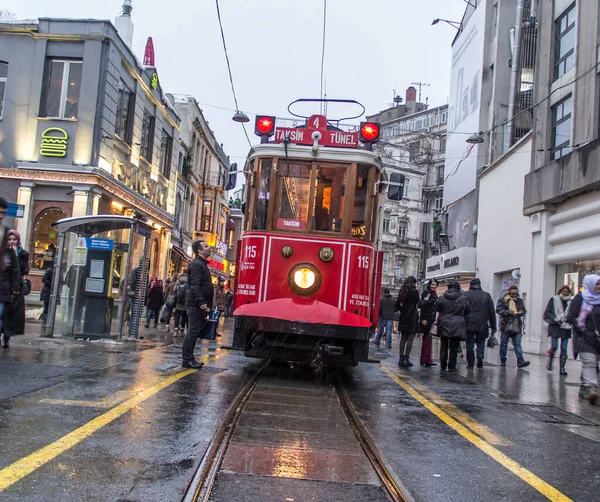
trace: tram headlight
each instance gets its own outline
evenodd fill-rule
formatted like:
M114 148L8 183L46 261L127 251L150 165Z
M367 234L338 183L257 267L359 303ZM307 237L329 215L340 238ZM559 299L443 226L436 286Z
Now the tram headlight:
M291 269L288 275L288 283L291 289L297 294L306 296L315 293L319 288L321 284L322 278L320 271L311 263L299 263Z
M294 274L294 283L300 288L304 290L311 288L315 284L316 280L316 275L310 268L303 267L296 270Z

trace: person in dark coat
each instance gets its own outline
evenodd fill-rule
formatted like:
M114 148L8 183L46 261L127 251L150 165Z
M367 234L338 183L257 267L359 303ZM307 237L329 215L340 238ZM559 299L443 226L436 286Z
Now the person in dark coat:
M386 344L388 349L392 348L392 328L394 320L395 308L395 302L388 288L384 288L382 297L380 298L378 318L378 330L373 343L378 346L379 345L385 329L386 335Z
M582 363L580 379L581 383L579 395L579 399L586 400L591 404L596 404L598 397L598 362L600 351L600 275L589 274L583 280L583 290L572 301L567 312L567 322L573 326L574 338L574 349Z
M174 318L174 336L184 335L183 334L187 325L186 298L187 293L188 277L186 272L179 275L174 292L176 304L175 303Z
M525 306L523 301L520 297L518 287L512 284L506 294L497 301L496 311L500 316L500 323L501 339L500 354L501 366L506 366L508 343L508 339L512 340L517 361L517 367L521 368L529 366L530 362L524 360L521 343L522 338L523 318L526 314Z
M200 369L204 364L196 361L194 355L195 344L197 339L203 331L207 316L211 311L214 291L210 272L207 263L207 259L210 255L210 248L206 242L199 240L191 244L195 256L188 268L188 286L186 296L186 309L188 317L188 329L182 345L182 367Z
M482 290L481 282L478 278L474 278L470 283L470 289L464 294L470 306L470 312L466 317L467 324L466 347L468 369L474 368L475 359L474 346L477 345L477 368L483 368L483 364L485 347L485 342L489 335L490 328L493 336L497 331L497 323L494 302L490 294Z
M467 326L466 317L470 313L471 308L460 287L459 283L455 281L448 282L448 289L439 300L436 307L437 312L439 312L438 325L438 333L441 339L440 359L441 361L440 365L443 370L447 369L451 372L456 372L458 349L461 340L466 339Z
M16 252L19 266L20 279L19 284L19 294L13 297L12 301L7 307L4 312L3 327L4 331L3 336L3 348L8 348L11 336L24 334L25 326L25 296L24 291L25 281L25 277L29 272L29 253L22 248L21 241L19 233L14 230L9 230L7 234L7 244Z
M54 259L50 262L50 266L46 269L42 278L42 283L43 285L40 294L40 301L44 302L44 307L43 312L40 317L41 320L46 321L48 312L53 279L54 263Z
M551 339L551 346L548 352L549 360L546 368L551 372L553 365L553 358L558 348L558 342L560 339L560 375L567 376L566 367L566 363L568 359L568 341L572 335L572 325L566 322L566 316L571 300L572 294L570 286L566 285L561 287L553 297L549 300L544 315L544 320L548 325L548 335Z
M427 284L425 291L421 294L421 301L419 305L420 311L420 321L419 328L422 335L422 342L420 360L421 366L428 367L436 366L432 359L432 340L431 329L435 322L436 316L436 306L438 299L437 291L438 285L438 281L432 278Z
M225 318L231 318L232 316L233 304L233 293L229 289L225 295Z
M416 287L416 278L410 275L403 283L396 302L396 309L400 311L399 331L401 332L401 336L399 350L399 361L398 365L402 367L412 367L413 365L410 361L410 353L412 349L414 338L418 328L418 309L420 301L420 297Z
M164 294L163 287L163 283L161 280L157 280L151 288L148 294L147 304L147 308L146 321L145 327L148 328L151 320L154 316L154 328L157 328L159 319L160 311L163 305L163 298Z

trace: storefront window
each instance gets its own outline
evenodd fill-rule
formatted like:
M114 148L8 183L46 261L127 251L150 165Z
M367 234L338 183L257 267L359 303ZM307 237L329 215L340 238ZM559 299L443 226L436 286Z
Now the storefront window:
M583 280L589 274L600 275L600 260L558 265L556 268L557 269L556 280L556 285L555 290L564 285L569 285L574 295L582 288Z
M310 166L301 164L287 164L282 167L282 176L280 186L280 205L275 228L285 230L305 230L307 222L311 172Z
M316 179L315 202L313 212L313 230L335 232L341 232L345 194L346 167L327 167L319 166Z
M66 213L60 209L56 208L53 208L42 211L35 220L33 231L33 256L32 265L34 269L43 270L47 269L51 265L58 241L58 232L54 229L52 225L61 219L67 217Z

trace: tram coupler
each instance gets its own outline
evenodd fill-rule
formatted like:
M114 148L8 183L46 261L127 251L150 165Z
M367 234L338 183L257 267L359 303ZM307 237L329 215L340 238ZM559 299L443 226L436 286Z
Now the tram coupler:
M337 346L329 345L325 345L323 346L322 346L325 353L332 356L342 356L344 351L342 346Z

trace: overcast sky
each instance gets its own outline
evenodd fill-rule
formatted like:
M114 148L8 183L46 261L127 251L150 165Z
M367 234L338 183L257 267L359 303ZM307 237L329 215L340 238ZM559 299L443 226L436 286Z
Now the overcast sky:
M430 25L434 17L460 21L466 4L463 0L328 0L325 60L326 96L333 98L355 99L363 103L369 115L387 107L392 101L394 87L403 98L406 89L414 80L430 83L430 87L423 87L423 98L428 97L431 106L448 103L451 43L457 31L447 24ZM319 97L323 14L323 0L219 0L221 13L240 109L249 114L262 113L286 117L288 104L299 97ZM218 24L214 0L133 0L134 52L141 61L148 36L153 36L158 74L163 88L167 92L193 95L201 104L206 117L232 161L242 162L250 149L240 125L231 121L232 111L213 107L235 108L232 96ZM121 13L122 0L105 0L98 2L86 0L0 0L0 8L14 12L17 18L51 17L113 19ZM253 133L253 115L247 129L253 144L259 142Z

